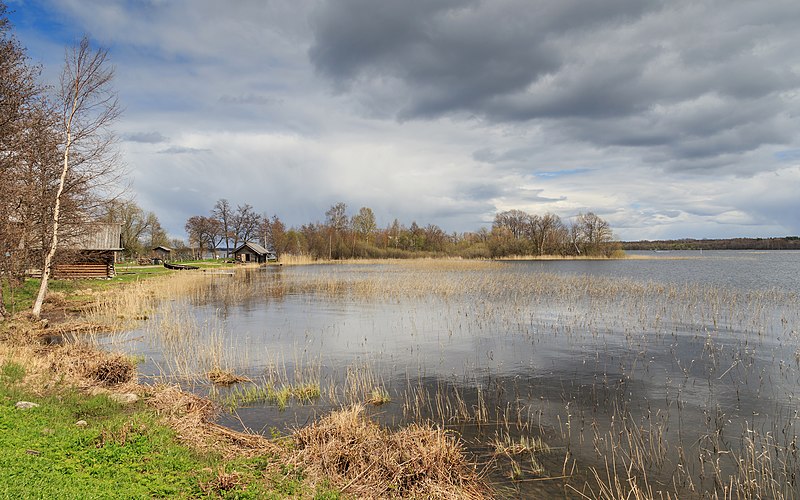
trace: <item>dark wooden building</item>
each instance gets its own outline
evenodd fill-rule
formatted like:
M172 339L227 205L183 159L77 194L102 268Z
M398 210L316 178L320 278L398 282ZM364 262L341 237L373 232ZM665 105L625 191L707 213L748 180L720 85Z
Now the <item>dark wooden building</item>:
M158 246L153 248L151 252L151 258L154 264L160 264L170 260L172 252L172 249L164 246Z
M276 256L271 252L265 248L255 243L250 242L246 242L233 250L234 259L239 262L250 263L265 263L271 260L276 260Z
M115 276L115 265L117 254L123 250L121 243L121 225L112 223L95 223L86 226L80 233L64 239L58 250L53 268L53 276L58 279L77 278L109 278Z

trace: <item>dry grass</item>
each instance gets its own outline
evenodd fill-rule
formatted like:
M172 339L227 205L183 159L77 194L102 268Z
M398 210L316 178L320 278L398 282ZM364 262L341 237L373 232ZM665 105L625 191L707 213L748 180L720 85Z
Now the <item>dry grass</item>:
M84 389L101 386L124 392L130 392L136 385L136 371L134 363L126 356L98 350L84 343L68 342L58 345L44 345L41 340L43 336L52 334L52 329L42 330L38 324L23 320L15 320L4 325L4 330L0 338L0 362L12 361L24 367L26 375L24 382L34 390L48 389L59 384L75 386Z
M317 260L310 256L305 255L282 254L279 258L278 263L282 265L302 265L317 264L322 263L327 261Z
M208 378L213 384L224 386L229 386L238 383L251 381L246 377L237 375L231 371L218 368L215 368L207 373Z
M474 466L467 461L458 442L451 433L428 426L413 425L394 432L385 430L364 416L364 406L355 406L332 413L314 424L296 431L294 437L297 449L295 460L298 465L304 466L307 472L321 478L326 478L345 493L360 498L485 498L489 493Z
M113 354L107 357L103 357L86 368L85 375L89 378L104 386L114 386L128 382L134 378L135 372L135 367L131 360L124 356Z
M538 260L543 261L566 260L619 260L628 258L626 254L622 253L611 257L607 257L602 255L593 255L589 256L583 255L553 255L549 254L541 255L516 255L501 257L494 259L500 261L531 261Z
M240 456L252 456L277 453L281 451L280 447L261 435L233 431L213 422L218 410L210 400L181 390L176 386L155 387L147 401L170 427L174 428L180 440L198 450L205 451L217 451L229 458Z
M224 492L232 490L236 488L241 484L240 479L240 475L235 471L229 473L223 468L217 472L214 478L206 482L201 482L200 487L204 493L215 497L219 496L221 497Z

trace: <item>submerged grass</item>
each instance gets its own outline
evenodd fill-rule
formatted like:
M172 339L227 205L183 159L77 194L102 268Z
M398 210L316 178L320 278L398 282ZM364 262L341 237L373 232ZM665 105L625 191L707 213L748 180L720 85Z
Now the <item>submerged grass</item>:
M252 384L236 387L229 391L222 400L222 404L230 410L245 406L261 403L276 405L282 411L287 408L292 399L300 403L315 401L321 394L319 383L307 383L299 385L285 385L278 387L268 383L262 385Z

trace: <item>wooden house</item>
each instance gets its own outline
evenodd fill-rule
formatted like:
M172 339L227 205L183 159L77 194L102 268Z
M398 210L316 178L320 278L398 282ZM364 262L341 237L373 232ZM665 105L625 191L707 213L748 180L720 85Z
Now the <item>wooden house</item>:
M265 263L271 260L276 260L276 255L265 248L253 242L245 242L233 250L234 259L239 262L248 263Z
M94 223L84 227L79 234L72 235L64 239L58 250L53 268L53 276L58 279L75 278L110 278L115 276L115 265L117 254L123 250L121 242L121 225L113 223Z
M154 264L160 264L170 260L172 252L172 249L164 246L158 246L153 248L151 252L151 258Z

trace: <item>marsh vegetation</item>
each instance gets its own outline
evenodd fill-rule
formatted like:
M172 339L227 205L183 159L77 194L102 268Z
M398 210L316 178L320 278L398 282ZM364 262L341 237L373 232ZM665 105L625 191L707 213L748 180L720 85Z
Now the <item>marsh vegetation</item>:
M772 255L706 256L702 260L548 263L441 260L238 269L233 279L190 274L142 283L112 304L98 304L96 313L119 322L119 332L97 340L146 358L138 368L145 377L175 381L229 408L221 423L262 432L299 428L339 408L363 403L364 412L388 426L430 424L456 436L469 448L498 494L553 494L581 498L651 497L790 498L800 493L797 447L800 372L799 299L797 286L762 272L746 284L726 283L730 276L764 268L800 270L800 254L783 253L780 262L760 262ZM208 374L218 370L247 380L230 386L210 383ZM149 319L129 331L130 319L145 313ZM683 273L697 268L730 272Z

